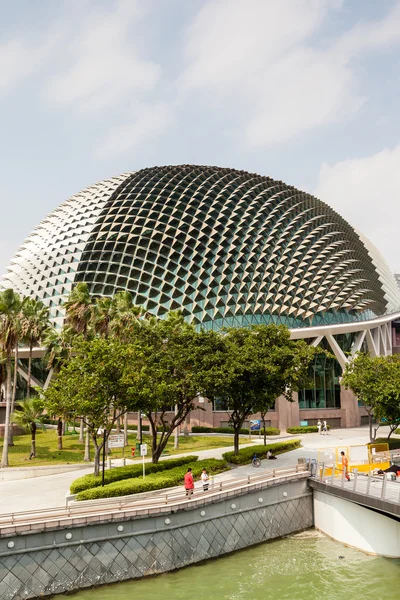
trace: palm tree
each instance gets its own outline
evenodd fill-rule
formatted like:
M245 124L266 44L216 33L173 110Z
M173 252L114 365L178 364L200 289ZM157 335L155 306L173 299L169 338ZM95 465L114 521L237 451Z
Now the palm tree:
M33 347L41 342L49 328L49 309L39 300L32 298L25 298L22 305L21 333L22 337L29 347L28 372L27 399L30 399L31 383L32 355Z
M41 399L37 398L31 398L33 399L28 399L23 402L17 404L18 409L14 413L12 416L12 421L21 427L31 431L31 448L30 459L36 457L36 437L37 425L39 424L43 425L43 421L44 417L43 412L43 403Z
M109 337L110 329L110 325L112 321L114 309L114 303L112 298L106 297L97 298L94 306L92 316L92 320L94 332L102 337L107 338Z
M73 289L70 294L68 300L64 305L66 313L65 323L69 327L78 335L82 335L84 340L88 339L90 329L93 324L94 306L87 284L83 282L79 282ZM86 433L85 453L84 460L89 462L90 458L90 439L88 429ZM83 442L84 426L84 421L81 417L80 428L80 433L79 440Z
M132 300L132 295L127 291L120 291L115 294L112 303L112 307L110 329L110 334L122 341L128 341L144 312L141 307L133 305Z
M65 327L60 330L49 327L44 336L44 343L46 347L47 369L52 370L56 374L60 371L61 367L67 362L70 357L74 340L76 336L70 327Z
M12 387L11 383L12 361L12 356L17 345L18 341L18 319L21 303L19 296L12 289L8 289L0 293L0 350L5 357L6 361L6 411L4 431L4 439L1 466L8 467L8 451L10 436L10 421L12 405ZM17 360L15 366L15 373L17 370Z
M80 282L73 288L65 305L66 316L65 323L69 327L78 335L82 335L85 340L87 340L93 316L93 303L86 283Z

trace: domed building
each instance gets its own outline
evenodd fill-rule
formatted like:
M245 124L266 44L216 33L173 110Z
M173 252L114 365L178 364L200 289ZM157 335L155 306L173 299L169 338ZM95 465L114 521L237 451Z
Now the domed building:
M377 250L336 212L317 198L271 178L233 169L205 166L182 165L147 168L103 181L75 195L52 212L34 230L19 249L10 264L0 285L40 299L49 306L52 322L60 328L64 319L63 305L75 283L85 281L94 296L113 296L117 290L130 290L134 303L161 317L171 310L180 308L188 321L207 328L215 328L273 322L288 325L294 338L303 337L316 344L325 343L336 353L337 365L330 365L329 382L321 383L323 406L319 406L316 391L300 393L300 409L341 408L339 376L346 359L345 351L353 351L367 342L377 352L391 350L389 313L400 310L400 293L393 276ZM332 393L327 403L329 385Z

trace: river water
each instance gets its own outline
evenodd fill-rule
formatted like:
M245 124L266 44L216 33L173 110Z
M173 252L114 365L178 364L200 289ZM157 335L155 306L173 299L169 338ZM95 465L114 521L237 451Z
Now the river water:
M262 544L252 548L170 573L80 592L73 596L74 600L282 600L394 600L400 597L400 559L387 559L368 555L335 542L312 529L291 537Z

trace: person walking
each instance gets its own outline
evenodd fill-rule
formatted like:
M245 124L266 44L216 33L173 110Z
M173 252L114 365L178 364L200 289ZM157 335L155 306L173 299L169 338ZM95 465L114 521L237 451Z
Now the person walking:
M318 434L322 434L321 433L322 424L319 418L317 424L318 430Z
M201 476L201 480L203 485L203 491L208 491L209 487L209 476L205 468L203 468Z
M349 462L347 456L346 456L344 451L341 451L341 455L342 469L345 477L347 481L350 481L349 468Z
M322 426L324 435L327 434L328 434L328 429L326 420L324 420Z
M186 495L189 499L192 496L194 488L194 481L192 471L193 470L189 467L187 472L184 477L184 485L186 493Z

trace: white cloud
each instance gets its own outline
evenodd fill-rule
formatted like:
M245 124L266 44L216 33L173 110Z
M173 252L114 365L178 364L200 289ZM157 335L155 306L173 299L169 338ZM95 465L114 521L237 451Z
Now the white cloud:
M140 145L147 141L164 133L171 126L173 119L173 112L170 105L160 103L138 106L132 111L134 115L132 120L116 127L112 128L104 138L100 140L96 150L96 156L102 159L107 158L111 155L117 154L125 151L137 149Z
M42 43L36 44L23 37L16 37L0 44L0 91L8 91L14 87L22 81L36 72L50 60L51 54L60 40L60 32L55 31L48 34Z
M186 32L186 68L181 80L187 93L204 89L207 93L206 102L222 110L235 111L236 120L249 147L259 147L286 141L307 130L342 120L359 108L363 101L357 89L357 78L351 61L361 53L378 49L400 41L400 4L380 21L355 26L339 38L319 41L319 46L313 45L313 39L333 10L341 10L342 2L335 0L284 0L276 2L261 0L248 0L245 4L240 0L213 0L205 3Z
M103 10L94 6L92 11L85 15L70 35L62 61L66 66L52 76L48 84L47 91L49 101L62 106L71 105L85 112L123 104L127 97L148 92L154 88L160 76L160 66L153 62L142 57L135 43L135 29L143 15L142 5L136 0L121 0L110 4Z
M399 235L398 218L400 202L400 144L392 149L385 149L378 153L368 157L345 160L332 165L323 164L320 171L318 184L314 192L316 196L327 203L370 239L382 253L393 270L400 273Z

